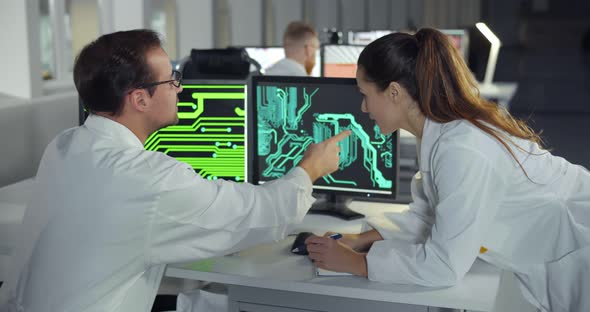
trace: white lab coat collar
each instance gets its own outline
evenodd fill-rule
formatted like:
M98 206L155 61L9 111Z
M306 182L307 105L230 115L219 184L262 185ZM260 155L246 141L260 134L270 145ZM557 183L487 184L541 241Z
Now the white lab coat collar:
M110 137L115 141L120 144L126 146L133 147L137 147L142 149L145 147L139 139L132 131L122 124L113 120L94 114L90 114L83 125L93 131L101 133Z

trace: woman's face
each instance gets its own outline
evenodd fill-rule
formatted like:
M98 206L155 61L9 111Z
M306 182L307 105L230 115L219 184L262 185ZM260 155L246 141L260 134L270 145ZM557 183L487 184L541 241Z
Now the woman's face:
M400 123L402 114L402 110L400 102L396 100L398 93L393 86L389 87L382 91L378 88L376 84L367 80L363 68L359 66L356 73L356 78L358 87L363 96L361 111L368 113L370 118L377 124L382 134L387 135L399 129L401 125Z

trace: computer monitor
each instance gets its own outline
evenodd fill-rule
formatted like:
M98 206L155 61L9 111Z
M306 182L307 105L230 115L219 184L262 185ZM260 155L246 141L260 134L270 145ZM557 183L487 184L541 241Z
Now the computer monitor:
M322 64L321 68L323 77L337 77L352 78L356 77L357 62L360 54L364 48L364 45L326 45L321 48L322 60Z
M348 31L348 44L357 45L367 45L373 41L383 36L395 32L390 30L375 30L371 31Z
M204 178L212 180L220 178L244 183L246 179L245 157L246 158L245 140L246 130L245 121L246 109L245 105L246 97L246 87L244 81L229 80L182 80L183 91L178 94L178 124L157 131L148 138L145 143L146 150L159 151L190 165Z
M276 46L274 47L245 47L246 50L249 56L260 64L263 70L268 68L285 57L284 48ZM316 56L316 65L312 71L311 76L316 77L321 77L321 58L320 51L317 51Z
M245 124L246 106L246 88L245 81L229 80L183 80L183 91L178 94L178 124L161 129L152 134L145 142L145 149L164 153L191 166L204 178L212 180L220 178L240 182L245 182L247 176L245 163L246 159L246 128ZM80 124L82 124L88 115L80 100Z
M454 47L458 49L465 60L467 60L468 56L469 48L469 35L467 31L463 29L439 29L442 33L446 35L451 41ZM354 45L367 45L373 41L379 38L395 31L385 30L377 30L373 31L348 31L348 43Z
M313 143L317 143L347 129L351 130L352 134L341 142L339 171L315 181L314 191L326 197L312 207L311 213L320 213L334 215L347 219L363 217L349 210L346 205L353 197L386 200L391 200L395 198L398 186L398 134L382 135L377 127L367 114L361 112L362 97L358 89L355 79L271 76L254 76L251 81L249 100L249 124L252 128L248 144L253 154L249 156L251 167L250 171L252 184L261 184L283 176L298 164L308 146Z

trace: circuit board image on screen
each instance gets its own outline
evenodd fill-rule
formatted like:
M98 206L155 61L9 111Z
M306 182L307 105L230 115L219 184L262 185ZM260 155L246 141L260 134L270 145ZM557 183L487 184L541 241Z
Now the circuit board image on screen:
M340 143L341 150L339 170L315 182L314 189L356 193L393 195L394 190L397 140L396 134L382 135L377 127L367 114L360 112L362 97L356 86L354 79L348 79L318 80L309 77L309 82L292 83L276 81L260 81L255 85L257 149L255 160L258 168L255 173L259 183L281 177L297 165L307 147L311 144L320 142L344 130L351 130L352 134Z
M146 141L145 146L147 150L162 152L193 167L202 177L212 180L220 178L241 182L245 181L245 98L245 82L227 81L194 81L188 80L183 82L183 91L179 93L178 112L179 121L177 125L167 127L152 134Z

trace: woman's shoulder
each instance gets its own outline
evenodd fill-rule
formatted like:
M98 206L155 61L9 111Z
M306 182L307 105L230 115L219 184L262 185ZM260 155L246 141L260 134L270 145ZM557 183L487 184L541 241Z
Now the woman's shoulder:
M468 120L456 120L449 122L440 124L439 148L446 149L452 149L460 151L463 153L467 151L474 154L479 154L488 159L498 159L502 158L507 160L512 158L502 141L511 147L513 153L519 154L519 152L525 151L531 149L528 146L531 142L510 136L492 126L482 123L483 126L488 126L495 131L496 136L490 134Z
M477 146L481 144L488 146L491 141L497 141L494 137L467 120L455 120L449 122L440 124L440 140L443 140L449 143L453 143L462 145Z

